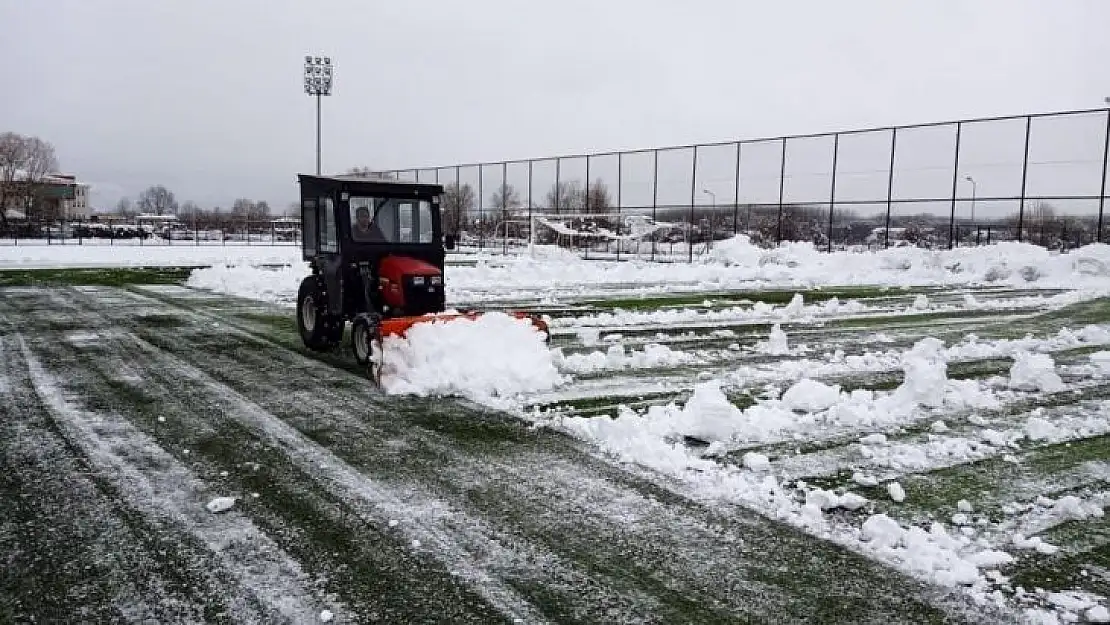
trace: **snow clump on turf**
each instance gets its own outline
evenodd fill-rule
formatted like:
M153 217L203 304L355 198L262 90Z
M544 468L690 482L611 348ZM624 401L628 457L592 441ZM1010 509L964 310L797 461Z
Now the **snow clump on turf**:
M589 373L608 370L635 369L685 365L697 362L697 358L689 353L672 349L662 344L649 343L641 350L628 351L623 345L617 344L611 345L605 352L597 351L565 355L558 349L553 352L554 363L559 370L574 373Z
M770 355L788 355L790 351L787 334L781 329L781 325L777 323L773 325L767 340L758 342L754 347L755 352Z
M1010 370L1009 387L1019 390L1050 392L1057 392L1065 389L1061 378L1055 371L1055 363L1050 355L1041 353L1018 352L1013 355L1014 362Z

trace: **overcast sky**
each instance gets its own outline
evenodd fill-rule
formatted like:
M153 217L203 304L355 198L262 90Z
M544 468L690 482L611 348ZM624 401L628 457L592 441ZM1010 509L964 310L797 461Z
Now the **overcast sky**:
M483 1L77 0L0 0L0 129L41 136L55 145L63 170L94 183L94 206L109 209L121 195L134 196L149 184L165 183L180 199L227 206L237 197L264 199L282 210L296 196L295 173L315 170L314 100L301 91L303 55L329 53L337 62L335 94L324 101L324 170L338 171L357 165L386 168L447 164L799 133L947 119L1102 106L1110 91L1110 3L1104 0L832 1Z

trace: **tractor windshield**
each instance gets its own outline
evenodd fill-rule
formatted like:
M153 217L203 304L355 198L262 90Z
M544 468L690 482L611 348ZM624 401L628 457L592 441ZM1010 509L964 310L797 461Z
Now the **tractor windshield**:
M352 237L356 242L429 244L433 242L432 213L430 203L424 200L411 199L362 197L351 197L349 201L350 208Z

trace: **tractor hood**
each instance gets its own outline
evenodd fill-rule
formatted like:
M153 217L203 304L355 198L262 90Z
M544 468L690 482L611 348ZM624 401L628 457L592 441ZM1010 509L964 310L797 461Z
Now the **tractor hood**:
M425 261L403 256L387 255L380 261L378 274L379 278L379 290L385 303L393 309L407 311L412 314L441 311L444 299L444 288L441 269Z

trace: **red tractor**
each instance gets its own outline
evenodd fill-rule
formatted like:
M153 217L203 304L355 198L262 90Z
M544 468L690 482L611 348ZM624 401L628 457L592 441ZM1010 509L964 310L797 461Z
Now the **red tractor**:
M298 328L304 344L312 350L327 351L341 343L347 321L351 321L351 344L357 363L368 367L372 378L379 379L381 340L383 336L401 336L416 323L454 318L458 316L475 317L480 313L471 311L445 316L445 287L443 271L446 251L454 248L453 236L442 233L440 201L444 189L438 184L404 182L360 176L323 176L299 175L303 258L310 263L312 274L301 281L297 301ZM516 317L529 319L547 337L547 325L537 316L515 312Z

